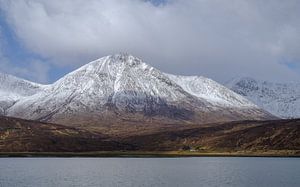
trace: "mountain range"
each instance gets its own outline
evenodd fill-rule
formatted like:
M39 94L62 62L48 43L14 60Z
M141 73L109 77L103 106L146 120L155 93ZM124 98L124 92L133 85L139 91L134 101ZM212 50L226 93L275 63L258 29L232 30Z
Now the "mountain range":
M52 84L46 85L37 84L10 75L0 74L0 79L2 83L0 87L0 110L2 115L40 121L62 124L73 126L96 127L117 124L187 124L194 123L201 124L223 121L228 121L252 119L274 119L274 116L254 104L240 95L212 80L204 77L194 76L181 76L168 74L164 73L140 60L140 59L128 54L117 54L104 57L89 63L66 75Z
M28 152L40 153L45 154L63 152L62 155L72 152L89 156L105 155L124 154L128 151L133 152L180 151L197 152L201 154L256 155L294 156L300 154L299 119L278 119L278 117L287 118L298 116L299 86L295 84L278 84L258 81L248 78L236 79L228 83L226 87L208 78L200 76L186 76L167 74L147 64L138 58L127 54L117 54L104 57L91 62L70 73L53 83L46 85L35 83L5 74L0 74L0 155L19 155Z

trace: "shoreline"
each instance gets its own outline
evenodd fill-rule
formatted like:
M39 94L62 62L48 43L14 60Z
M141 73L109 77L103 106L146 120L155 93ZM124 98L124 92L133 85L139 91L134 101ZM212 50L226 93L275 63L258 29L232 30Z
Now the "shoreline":
M152 152L144 151L146 152L138 151L123 151L125 152L119 151L103 151L99 152L0 152L0 158L11 158L11 157L15 158L22 157L20 158L33 157L31 158L40 157L63 157L67 158L78 157L83 157L106 158L169 158L192 157L290 157L300 158L300 152L294 153L283 153L265 152L261 153L255 152L194 152L172 151L158 151Z

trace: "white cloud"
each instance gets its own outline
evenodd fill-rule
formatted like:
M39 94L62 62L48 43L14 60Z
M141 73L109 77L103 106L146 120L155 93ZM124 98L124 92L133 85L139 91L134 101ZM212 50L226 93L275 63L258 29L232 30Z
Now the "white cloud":
M49 1L45 0L0 0L0 5L6 16L8 22L16 33L21 42L29 49L38 54L50 59L53 64L67 66L79 66L91 60L111 53L128 52L138 56L158 68L171 73L205 75L221 81L226 80L234 76L241 76L246 75L265 79L282 80L299 80L299 74L281 63L281 59L288 59L296 63L300 62L300 11L300 1L296 0L283 1L279 0L266 1L252 0L230 0L226 1L216 0L179 0L169 1L165 5L155 6L148 2L139 0L53 0Z

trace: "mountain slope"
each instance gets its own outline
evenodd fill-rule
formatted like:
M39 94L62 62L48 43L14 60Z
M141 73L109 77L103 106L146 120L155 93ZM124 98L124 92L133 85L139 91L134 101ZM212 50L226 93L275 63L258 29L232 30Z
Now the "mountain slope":
M18 78L11 75L0 73L0 115L5 115L7 111L7 109L14 105L17 102L25 98L26 97L33 95L41 91L42 91L45 86Z
M274 115L278 116L282 118L300 118L300 83L274 83L265 81L261 81L250 78L240 78L232 81L227 84L227 87L231 89L237 93L247 98L251 101L267 111L268 111Z
M214 82L202 82L208 90L213 90L207 93L215 93L215 97L220 100L226 100L231 106L211 100L206 97L200 97L189 92L181 85L176 81L165 74L143 62L139 59L130 55L123 54L119 54L101 58L86 65L70 73L51 85L45 86L42 90L19 101L7 110L7 115L22 118L73 125L95 126L105 124L109 125L113 123L170 123L204 123L218 121L225 121L245 119L264 119L272 117L268 114L246 100L239 97L231 91L221 86ZM238 108L235 103L239 103Z
M210 79L200 76L182 76L176 75L166 74L167 76L179 85L186 91L192 95L193 95L199 98L204 99L211 103L213 105L228 107L241 108L249 108L253 107L253 108L257 107L254 104L238 94L230 90L224 86Z

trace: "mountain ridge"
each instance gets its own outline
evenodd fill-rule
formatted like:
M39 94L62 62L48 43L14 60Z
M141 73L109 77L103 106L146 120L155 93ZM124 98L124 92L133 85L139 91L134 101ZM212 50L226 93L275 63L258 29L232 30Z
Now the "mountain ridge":
M237 78L227 83L227 87L251 101L262 108L268 111L274 115L284 118L300 118L300 83L274 83L274 82L258 80L250 77L240 77L242 78Z

